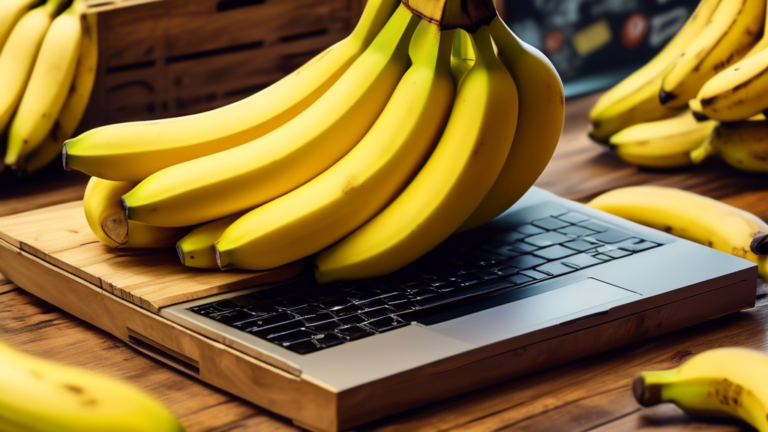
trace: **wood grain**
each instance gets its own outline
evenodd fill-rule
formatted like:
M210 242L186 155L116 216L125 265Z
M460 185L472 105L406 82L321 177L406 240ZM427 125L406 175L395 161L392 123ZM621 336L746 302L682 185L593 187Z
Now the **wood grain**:
M743 346L768 351L768 298L761 293L757 308L643 342L627 348L574 363L525 378L499 384L367 425L359 430L410 431L464 430L469 431L510 430L611 432L632 430L655 431L726 431L747 430L738 424L694 421L670 405L644 409L632 403L629 384L639 371L674 367L698 352L721 346ZM0 338L25 351L127 380L165 402L190 431L297 430L286 420L205 385L129 348L118 339L72 317L14 287L8 294L0 294ZM570 198L584 200L617 186L648 183L673 185L703 193L768 218L768 183L766 179L736 172L717 162L698 169L667 173L646 172L626 165L604 148L590 142L587 136L586 111L594 101L594 97L569 101L567 124L562 143L552 163L538 185ZM23 201L11 204L26 206Z

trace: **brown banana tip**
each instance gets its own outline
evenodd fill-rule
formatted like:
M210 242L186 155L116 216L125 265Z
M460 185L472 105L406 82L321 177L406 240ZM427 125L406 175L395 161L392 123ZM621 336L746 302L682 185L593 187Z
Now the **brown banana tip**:
M179 258L182 265L185 265L185 258L184 253L180 245L177 243L175 247L176 247L177 254Z
M228 264L226 265L222 265L221 253L217 245L215 243L214 245L214 252L216 261L218 266L219 266L220 270L225 271L230 270L234 267Z
M68 166L68 155L67 151L66 142L62 149L62 159L63 167L65 171L70 171L70 169Z
M646 386L645 379L641 376L639 376L634 379L632 387L634 396L637 402L644 407L648 407L656 405L661 402L661 387L657 385Z
M696 120L700 122L704 122L710 120L710 118L704 114L699 112L693 111L692 112L693 116Z
M659 100L662 105L664 105L676 99L678 97L677 96L662 89L659 93Z
M610 146L609 140L605 139L601 139L595 136L593 131L589 133L589 138L596 143L602 145L606 146Z
M751 248L754 253L758 255L768 255L768 234L761 234L756 236L753 240L751 244Z
M126 218L130 221L131 219L131 209L127 204L127 203L124 197L122 197L121 200L121 205L125 213Z

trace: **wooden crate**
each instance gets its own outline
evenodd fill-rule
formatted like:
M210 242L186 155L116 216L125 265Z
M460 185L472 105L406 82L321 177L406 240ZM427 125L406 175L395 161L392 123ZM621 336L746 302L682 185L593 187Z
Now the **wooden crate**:
M201 112L235 102L278 80L350 33L360 16L364 0L90 0L89 12L98 14L99 30L99 67L91 104L82 125L83 129L111 123L173 117Z

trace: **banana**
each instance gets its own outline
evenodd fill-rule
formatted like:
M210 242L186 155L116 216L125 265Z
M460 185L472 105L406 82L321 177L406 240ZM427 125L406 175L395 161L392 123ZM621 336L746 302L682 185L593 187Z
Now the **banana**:
M763 277L768 276L768 224L754 215L716 200L678 189L653 186L637 186L617 189L601 195L588 204L591 207L635 222L640 224L668 232L679 237L746 259L758 265L758 270Z
M79 58L73 82L66 100L52 129L38 148L27 155L21 163L17 164L16 169L23 174L32 174L47 166L55 159L61 156L63 143L73 135L83 117L89 101L95 80L98 60L98 31L96 14L81 15L82 31L82 38Z
M605 142L616 133L635 124L668 118L678 115L679 111L661 105L658 96L664 76L671 68L686 48L696 39L712 17L717 8L723 0L702 0L690 18L677 34L657 56L644 66L602 95L589 114L593 127L591 135L596 141Z
M63 0L49 0L44 4L26 13L14 28L0 54L0 134L5 130L21 99L27 84L41 45L48 29Z
M646 168L659 169L681 168L692 165L689 153L702 145L707 138L717 125L715 121L698 122L689 111L675 118L640 124L628 128L611 137L610 144L615 154L628 163Z
M708 351L695 356L676 369L664 371L643 372L633 382L633 393L639 404L648 407L663 403L673 403L690 415L708 417L728 417L743 420L761 432L768 432L768 356L761 352L743 348L721 348Z
M149 177L123 198L129 220L157 226L186 226L200 224L259 206L300 186L329 168L351 150L370 129L383 110L409 65L408 50L410 40L419 18L402 5L369 48L317 102L279 129L261 138L236 148L167 168Z
M517 125L518 97L515 82L495 53L489 26L480 26L473 35L473 47L477 57L475 64L461 83L445 130L436 148L425 165L403 192L383 211L355 232L334 246L318 255L315 261L315 276L319 282L380 276L395 271L421 257L455 232L477 207L494 184L507 158Z
M135 183L107 181L93 177L89 182L85 192L84 203L85 216L89 226L100 242L112 248L170 248L185 235L188 230L177 228L160 228L128 221L120 204L121 196L135 187Z
M65 168L82 171L90 175L110 180L139 182L165 168L230 149L255 140L281 127L302 113L328 91L369 46L397 7L399 0L369 0L359 24L348 38L327 50L279 82L244 100L206 113L165 120L120 124L94 129L66 143L64 153Z
M5 161L7 165L13 166L22 158L39 146L51 130L69 93L78 61L82 37L82 29L80 21L81 2L77 0L69 9L54 20L45 36L27 86L11 125L10 129Z
M719 155L727 164L744 171L763 173L768 172L768 144L765 140L768 133L768 121L745 121L736 123L725 123L718 126L704 143L698 148L691 152L690 157L695 164L699 164L712 155Z
M244 213L238 213L238 214L207 223L196 228L179 241L176 245L177 252L182 264L188 267L200 269L213 270L217 270L220 268L216 258L216 254L214 244L220 238L227 228L244 215Z
M324 173L297 189L254 210L231 225L216 243L216 256L221 267L257 270L275 268L311 255L342 239L376 215L401 192L423 164L437 143L448 119L455 96L455 86L451 71L450 59L454 41L454 31L440 31L439 26L422 19L409 46L413 65L404 76L378 120L352 151Z
M519 200L533 185L551 160L563 130L565 114L565 98L563 86L559 76L551 62L540 52L522 41L510 31L501 19L498 18L491 22L490 28L495 43L498 48L498 55L517 85L519 96L520 106L517 130L503 169L493 186L476 210L461 227L461 231L480 226L492 220L503 213Z
M1 51L14 27L22 17L38 0L0 0L0 51Z
M662 104L672 107L680 107L687 106L689 100L695 97L708 80L745 56L756 43L763 30L766 8L766 0L732 0L720 2L711 20L698 36L690 44L676 62L672 69L665 75L659 97Z
M51 362L16 351L4 344L0 344L0 430L10 432L183 432L184 428L162 404L127 384L83 370Z
M457 29L455 33L455 40L451 60L451 71L457 87L474 64L475 60L475 55L472 49L472 44L470 36L465 30Z

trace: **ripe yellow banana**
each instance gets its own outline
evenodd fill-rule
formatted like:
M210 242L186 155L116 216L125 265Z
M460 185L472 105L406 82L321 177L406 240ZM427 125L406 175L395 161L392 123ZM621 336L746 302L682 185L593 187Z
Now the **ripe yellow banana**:
M25 13L38 1L36 0L0 0L0 51L1 51L14 27Z
M230 226L241 217L245 214L240 212L238 214L207 223L196 228L180 240L176 246L177 252L182 264L188 267L209 270L217 270L220 268L216 258L216 254L214 245L225 231Z
M0 132L4 131L17 108L27 84L41 45L48 29L63 0L49 0L44 4L26 13L14 28L0 54Z
M662 104L672 107L686 107L689 100L695 97L708 80L745 56L756 43L763 30L766 8L766 0L731 0L721 2L710 21L702 31L690 44L676 62L673 68L665 75L659 96Z
M604 94L600 98L589 114L593 125L592 137L597 141L606 142L614 134L632 125L676 116L680 111L662 106L658 96L664 76L671 68L686 48L696 39L712 17L717 8L723 0L702 0L690 18L677 34L655 58Z
M26 89L10 127L5 163L12 166L40 145L44 139L50 132L59 114L71 88L80 52L82 33L80 18L81 3L77 0L67 11L56 18L51 25L43 41Z
M761 432L768 432L768 356L761 352L743 348L721 348L698 354L676 369L664 371L644 372L636 378L633 384L633 392L638 402L644 406L652 406L662 403L673 403L690 415L700 417L728 417L743 420Z
M745 121L734 123L726 123L719 125L701 146L691 152L690 157L694 163L699 164L712 155L719 156L730 165L741 170L752 172L768 173L768 143L766 139L768 135L768 121Z
M98 60L97 21L96 15L90 14L81 16L82 30L82 38L78 63L76 67L74 79L68 95L54 124L51 131L40 146L25 157L23 161L16 168L23 174L29 174L34 173L49 165L54 160L61 157L63 143L73 135L79 124L88 105L95 80Z
M637 186L613 190L598 197L588 204L591 207L635 222L640 224L668 232L679 237L746 259L758 265L758 270L763 277L768 276L768 224L754 215L716 200L678 189L653 186Z
M473 47L477 57L475 64L461 83L447 126L435 150L425 165L403 192L377 216L339 243L317 256L315 276L319 282L380 276L395 271L421 257L455 232L477 207L495 182L505 162L514 137L517 123L518 97L514 81L495 53L489 27L483 25L473 35Z
M183 432L184 428L163 405L140 391L124 383L80 369L58 364L16 351L4 344L0 344L0 431L12 432Z
M275 268L314 254L340 240L364 224L378 213L399 194L422 166L443 132L454 101L455 85L451 74L450 61L454 40L454 31L441 31L436 24L422 19L409 46L413 65L404 76L378 120L352 151L324 173L297 189L252 211L232 224L215 244L220 266L254 270Z
M659 169L679 168L692 165L689 153L701 146L717 125L715 121L698 122L689 111L675 118L640 124L628 128L611 137L610 143L614 152L622 159L631 164L646 168Z
M463 79L474 64L475 60L475 55L472 49L472 44L470 36L465 30L457 29L455 33L455 41L451 58L451 69L455 84L458 87Z
M123 198L127 214L130 220L157 226L190 226L210 221L259 206L300 186L329 168L353 148L370 129L383 110L409 65L408 49L412 34L419 19L402 5L367 50L317 102L282 127L261 138L236 148L167 168L149 177Z
M138 182L165 168L236 147L266 135L284 125L317 101L338 80L369 46L399 4L399 0L369 0L359 24L349 37L322 53L293 73L270 87L242 101L206 113L165 120L113 125L94 129L65 144L65 167L105 179Z
M497 18L489 25L495 43L498 48L498 55L517 85L520 105L518 124L512 145L504 167L493 186L476 210L462 226L461 231L480 226L494 219L515 204L533 185L551 160L560 138L564 124L565 110L565 97L562 83L556 70L549 60L539 51L522 41L510 31L501 19Z
M101 243L113 248L164 248L173 247L177 241L185 235L188 230L181 228L160 228L128 221L121 206L121 197L135 186L135 183L109 181L92 177L87 186L84 199L84 208L86 219L92 231Z

